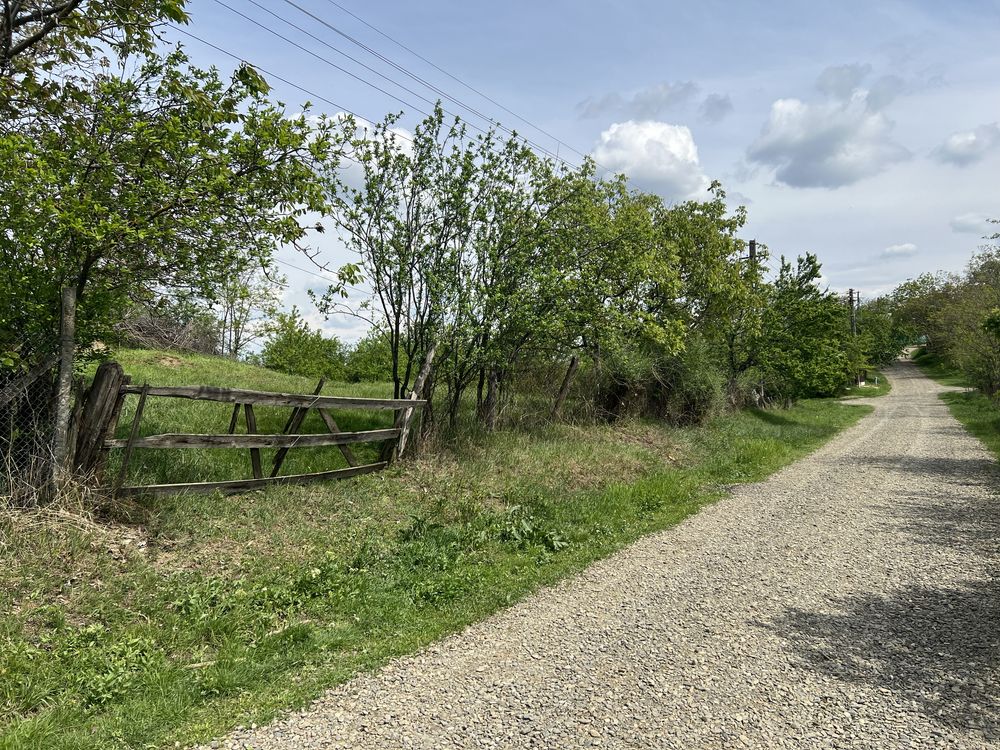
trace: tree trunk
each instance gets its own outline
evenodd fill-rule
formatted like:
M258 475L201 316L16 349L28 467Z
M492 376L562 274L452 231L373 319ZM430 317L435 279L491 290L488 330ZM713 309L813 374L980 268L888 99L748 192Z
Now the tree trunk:
M491 432L495 430L498 422L499 402L499 388L500 384L498 370L496 366L491 365L488 369L486 386L487 386L486 394L483 405L481 418L487 431Z
M59 362L59 372L56 395L56 409L53 440L53 479L57 491L64 486L70 474L71 450L69 443L70 422L72 414L72 390L74 367L77 292L75 286L68 286L62 290L62 303Z
M551 414L553 419L557 419L560 413L568 394L570 387L579 365L579 361L577 356L573 355L571 359L555 401Z

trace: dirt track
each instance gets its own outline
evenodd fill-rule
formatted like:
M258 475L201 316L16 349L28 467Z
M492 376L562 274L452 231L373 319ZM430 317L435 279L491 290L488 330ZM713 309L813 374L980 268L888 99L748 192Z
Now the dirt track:
M477 748L481 747L754 748L1000 748L1000 504L997 466L977 441L967 435L936 396L940 389L906 362L891 370L892 394L870 401L876 411L817 452L759 484L746 486L675 528L644 539L592 568L420 653L334 689L304 714L219 741L220 748Z

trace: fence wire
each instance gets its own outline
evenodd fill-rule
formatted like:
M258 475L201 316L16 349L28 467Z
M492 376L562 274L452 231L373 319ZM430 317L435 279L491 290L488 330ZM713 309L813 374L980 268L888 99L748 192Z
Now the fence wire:
M23 343L14 355L0 362L0 504L17 505L33 504L51 481L53 465L52 449L55 420L55 392L58 369L58 357L44 352L33 351Z

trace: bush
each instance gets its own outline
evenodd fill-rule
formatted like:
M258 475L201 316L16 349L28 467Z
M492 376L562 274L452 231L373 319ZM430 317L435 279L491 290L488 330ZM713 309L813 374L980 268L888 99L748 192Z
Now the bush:
M260 355L261 363L266 367L285 373L319 379L343 380L345 374L345 356L344 347L338 339L324 336L322 332L311 329L299 314L296 307L290 313L278 315L269 327L269 336Z
M682 353L659 364L656 373L656 386L651 396L658 414L677 426L699 424L724 410L726 406L726 379L721 365L712 347L701 336L691 335Z
M389 342L385 335L377 330L372 330L347 353L345 367L345 379L349 382L386 382L392 380L392 354ZM405 368L405 362L400 364Z

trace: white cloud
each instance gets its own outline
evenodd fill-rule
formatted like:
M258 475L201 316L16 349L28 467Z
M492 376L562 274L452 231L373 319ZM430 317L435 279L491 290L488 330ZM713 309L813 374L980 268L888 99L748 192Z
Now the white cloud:
M615 123L602 133L592 155L596 162L614 172L624 172L640 188L654 192L669 200L681 200L692 197L704 191L710 184L699 163L698 149L688 127L656 121L631 121Z
M848 99L870 73L872 69L870 64L846 64L837 66L830 66L822 71L816 82L816 88L828 96L843 100Z
M934 157L940 161L962 167L979 161L1000 144L1000 124L995 122L981 125L973 130L955 133L949 136L933 153Z
M734 109L732 101L728 94L725 95L713 93L706 96L699 108L699 114L701 118L709 122L719 122L731 113Z
M952 218L949 223L953 231L957 233L963 233L976 234L982 236L991 235L997 231L998 227L990 221L991 217L985 214L973 212L969 212L958 215Z
M907 258L916 255L918 251L917 245L910 243L892 244L881 251L881 257L889 259Z
M576 106L581 118L597 117L611 113L618 113L634 119L653 119L676 107L685 104L698 93L698 85L690 81L663 82L635 92L630 96L623 96L618 93L610 93L599 98L589 97Z
M911 153L890 138L893 124L880 109L888 98L888 89L874 97L871 91L856 89L847 99L837 99L811 104L795 98L779 99L772 104L770 116L761 133L748 150L747 156L750 161L774 169L777 181L795 187L818 187L835 188L852 184L881 172L893 164L908 159ZM825 83L830 91L839 91L844 82Z

